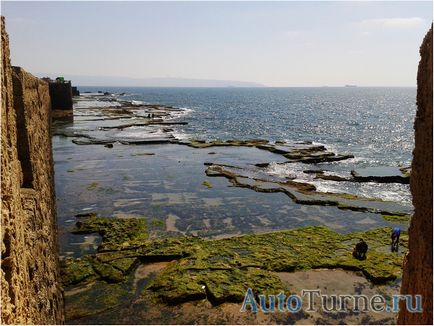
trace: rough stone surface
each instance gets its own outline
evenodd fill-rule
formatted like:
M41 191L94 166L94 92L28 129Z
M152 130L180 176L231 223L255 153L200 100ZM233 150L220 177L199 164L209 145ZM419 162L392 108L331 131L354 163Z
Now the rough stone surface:
M72 90L70 82L59 83L55 82L49 82L49 93L50 95L52 108L56 110L73 110Z
M403 324L425 324L432 325L433 320L432 315L433 307L432 303L433 257L432 244L433 246L432 223L433 214L432 207L433 203L432 152L433 144L432 140L433 116L433 79L432 75L433 65L432 26L423 42L420 51L421 59L419 64L417 80L418 85L417 94L417 112L415 122L415 148L413 152L412 173L410 184L415 212L410 225L409 234L410 238L409 245L409 252L406 258L402 283L401 294L422 295L422 303L423 313L409 313L402 302L398 323Z
M77 259L68 258L62 261L62 281L65 286L68 306L67 319L77 318L81 315L99 314L100 308L83 307L81 303L91 301L95 293L95 286L99 287L102 280L108 284L119 284L126 287L130 282L134 269L140 265L156 262L168 262L167 266L144 288L143 295L159 298L163 303L175 305L183 302L206 299L216 306L226 302L242 302L246 288L251 288L256 293L277 293L286 289L280 281L275 277L274 272L291 272L299 270L328 268L360 271L374 284L382 284L400 277L402 270L402 261L407 249L408 237L406 231L401 234L399 253L390 252L390 228L373 229L365 232L355 232L344 235L322 226L308 227L262 234L254 234L217 240L207 240L197 237L179 237L160 239L152 239L147 236L148 232L144 219L137 218L122 219L98 217L93 214L80 217L73 232L82 234L99 233L102 237L102 242L95 255L87 255ZM352 255L352 249L361 237L370 245L366 260L355 259ZM129 299L124 295L124 299L114 299L112 305ZM77 299L71 300L75 293L80 295L82 300Z
M307 205L336 206L340 209L345 210L361 211L386 215L392 220L403 219L407 221L408 216L411 212L411 208L405 205L393 202L384 201L373 198L361 197L349 194L341 193L327 193L317 192L315 186L307 183L298 182L290 180L276 180L263 175L252 169L226 165L216 164L209 162L204 162L208 167L205 174L210 177L226 177L234 186L251 189L258 192L274 193L279 192L285 193L289 197L296 203Z
M20 68L12 68L10 64L8 37L5 30L4 17L1 21L2 54L1 67L2 88L1 131L1 167L2 171L1 188L1 260L1 284L2 288L1 303L1 324L58 324L63 322L63 296L60 282L56 231L53 165L50 131L50 100L47 83L31 75Z

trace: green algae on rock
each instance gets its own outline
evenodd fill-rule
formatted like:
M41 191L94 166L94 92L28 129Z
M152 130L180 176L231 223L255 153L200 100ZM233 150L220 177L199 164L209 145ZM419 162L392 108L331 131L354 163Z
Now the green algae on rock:
M72 320L101 313L107 310L112 309L120 304L129 297L128 287L124 284L109 284L102 281L98 281L75 292L65 292L65 300L66 304L65 311L67 320Z
M97 183L99 182L93 182L89 184L86 189L89 190L93 190L97 188L99 184Z
M409 167L400 167L399 169L404 176L410 178L411 176L411 166L407 166Z
M182 237L151 240L147 238L144 221L140 219L123 219L101 218L93 216L77 223L77 232L84 233L99 232L103 237L103 241L96 255L63 261L62 269L64 286L75 286L97 280L103 280L109 283L124 283L137 264L159 261L171 261L168 266L151 281L144 291L150 293L166 303L173 304L205 298L214 304L242 301L243 295L248 287L252 288L255 294L277 293L287 290L274 273L323 268L340 268L348 270L361 271L372 283L383 283L400 277L403 254L406 250L408 238L406 232L401 233L401 253L391 253L390 248L390 238L391 228L383 228L343 235L322 226L309 227L261 234L254 234L218 240L207 240L196 237ZM361 237L369 244L367 259L360 261L352 257L352 248Z
M69 258L61 261L61 276L63 285L66 286L74 285L75 284L88 282L96 279L96 274L94 270L89 256L84 256L86 257L75 259Z
M72 232L77 234L94 233L99 233L102 237L102 243L98 251L119 250L125 247L130 247L136 244L141 244L148 238L148 234L145 220L143 219L130 218L126 219L106 218L91 215L90 217L80 220L76 224L76 229Z
M394 215L382 214L382 216L385 220L393 222L404 223L406 223L410 221L411 217L412 216L407 214L403 215Z
M157 228L164 228L166 227L166 223L165 220L157 218L155 218L151 220L151 226Z
M208 188L209 189L213 188L212 183L210 181L206 180L202 182L202 185Z
M256 294L272 294L281 292L287 289L281 282L278 277L267 271L252 267L240 268L211 268L209 265L208 268L193 267L188 265L184 266L182 260L171 265L160 273L147 289L155 292L160 299L169 304L176 304L194 300L207 299L213 304L220 304L226 302L242 302L247 288L253 288Z

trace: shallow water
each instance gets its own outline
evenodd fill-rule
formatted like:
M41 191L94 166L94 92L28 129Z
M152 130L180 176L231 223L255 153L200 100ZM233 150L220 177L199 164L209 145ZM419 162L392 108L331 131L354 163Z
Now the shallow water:
M72 143L70 138L55 136L53 140L54 149L58 220L61 227L61 251L63 255L80 255L95 250L82 235L73 235L67 232L75 223L75 215L79 213L96 212L101 216L136 217L165 221L166 230L212 237L232 234L256 232L293 228L308 225L325 225L342 232L361 230L393 224L382 219L381 215L340 210L335 207L298 205L283 193L258 193L249 189L234 187L224 178L206 176L204 162L209 161L239 165L244 165L256 162L282 159L278 155L254 148L212 148L213 154L208 154L210 149L194 149L186 146L173 144L137 146L116 144L110 149L100 145L79 146ZM208 187L204 185L203 181L209 181Z
M190 124L176 128L175 133L178 138L219 139L243 139L260 138L269 140L310 141L323 144L334 152L354 154L355 158L322 167L346 175L353 169L382 166L387 167L410 166L414 140L413 122L415 114L416 88L369 88L365 87L347 88L343 87L295 88L122 88L105 87L103 91L127 94L118 98L124 100L137 100L147 103L161 103L187 109L182 119ZM360 186L352 184L339 184L331 182L321 184L322 191L334 191L375 196L388 200L397 200L412 203L408 185L391 185L378 188L375 184L365 184ZM96 87L82 87L83 91L96 91L100 89ZM289 173L294 173L294 166L285 166Z
M176 234L195 235L210 238L220 238L253 232L257 233L294 228L310 225L324 225L343 233L397 225L385 220L378 214L339 209L335 206L307 205L297 204L284 193L265 193L235 186L225 177L208 177L205 172L210 163L228 165L227 169L237 171L246 176L269 180L264 185L276 186L275 182L284 182L289 179L314 184L319 192L334 191L391 200L395 203L372 201L369 205L410 210L408 185L344 182L313 179L315 174L302 172L306 170L324 170L331 174L348 177L352 168L364 171L399 172L398 168L385 158L383 167L377 168L378 162L367 160L358 151L353 159L337 162L316 164L286 163L286 157L253 147L214 147L198 149L177 143L145 145L121 144L122 140L176 139L192 137L187 130L194 130L202 138L214 139L221 135L219 131L214 136L201 122L196 125L198 111L175 111L165 120L188 121L188 125L145 125L147 112L139 109L133 113L102 110L117 102L81 98L74 111L74 122L55 122L53 140L60 248L62 258L70 256L76 257L95 252L102 239L97 234L75 235L70 233L76 221L75 215L93 212L101 216L124 218L134 217L146 219L152 237L164 237ZM251 324L332 322L343 321L353 323L394 323L394 315L342 314L332 315L328 314L264 315L239 314L239 304L226 303L216 307L206 300L174 306L151 303L141 294L144 288L167 263L139 264L127 282L113 286L99 280L89 288L66 289L66 308L71 319L69 323L173 323L193 323L200 319L205 323L246 323ZM277 274L293 292L306 287L332 293L338 292L371 294L382 293L387 296L398 292L399 282L375 288L359 274L334 270L330 271L307 271ZM90 137L114 143L112 149L103 145L76 145L72 140L87 141ZM337 153L350 152L354 147L337 146L333 143L323 143L326 147ZM80 307L90 308L97 314L77 319L73 317L75 312L80 313ZM225 131L228 139L238 138L247 139L260 134L246 132L245 136L236 137L237 133ZM112 127L134 123L143 125L117 129ZM256 163L270 163L267 167L257 168ZM288 133L287 140L300 141ZM305 139L310 140L317 144L322 142L317 138ZM90 291L84 296L80 297L80 291ZM71 138L73 132L83 135ZM407 222L399 225L405 230ZM243 179L255 184L253 179Z
M258 193L249 189L234 187L227 179L220 177L206 177L205 161L251 168L255 163L272 163L264 171L271 178L295 177L299 181L313 183L319 191L342 192L394 201L410 205L409 185L325 181L314 179L314 175L302 172L308 169L319 169L343 176L349 176L352 169L379 166L397 166L397 162L409 163L413 132L411 128L414 89L162 89L107 89L131 94L121 97L81 98L75 105L74 122L54 124L55 132L77 132L101 139L147 139L165 137L215 139L239 139L260 138L323 143L329 149L339 153L352 153L356 158L339 162L315 164L287 163L283 156L252 147L216 147L197 149L177 144L143 145L123 145L115 142L113 149L100 145L75 145L70 137L54 136L53 141L58 216L61 254L78 256L95 250L100 238L69 233L75 222L75 214L95 212L102 216L143 217L156 226L156 236L173 232L210 237L221 237L237 234L285 229L309 225L325 225L341 232L348 232L395 224L386 221L378 214L356 212L329 206L309 206L296 204L284 193ZM115 100L119 98L180 106L189 110L175 111L168 120L187 121L188 125L170 126L171 132L163 131L162 126L146 126L103 130L99 128L144 122L139 109L133 118L127 115L123 118L108 116L98 108L118 104Z

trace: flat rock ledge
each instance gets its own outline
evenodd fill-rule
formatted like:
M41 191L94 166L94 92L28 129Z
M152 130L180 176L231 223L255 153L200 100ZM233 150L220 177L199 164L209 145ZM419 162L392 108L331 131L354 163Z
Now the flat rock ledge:
M409 221L412 208L398 203L385 201L374 198L367 198L345 193L324 193L316 191L316 187L308 183L299 182L291 180L282 181L278 181L268 178L265 174L261 174L248 168L244 168L207 162L206 175L212 177L226 177L234 186L251 189L255 191L268 193L279 192L284 193L296 203L308 205L335 206L340 209L366 212L382 214L386 220Z
M354 181L359 182L366 182L389 183L395 183L410 184L410 170L405 168L391 167L370 167L351 171Z
M168 262L166 267L160 271L141 289L140 295L148 297L166 304L178 304L189 301L205 299L216 305L226 302L241 302L249 286L256 295L291 291L280 280L275 273L324 268L332 269L339 268L346 270L359 271L374 284L386 283L400 277L403 258L407 250L408 235L405 231L401 236L401 243L399 253L391 253L390 248L390 228L375 229L364 232L357 232L344 235L321 226L295 229L262 234L245 235L221 240L207 240L196 237L179 237L149 240L145 219L127 219L103 218L93 215L79 220L73 233L99 233L103 239L95 255L87 255L80 258L63 260L61 269L63 285L65 286L69 318L98 313L98 309L92 305L83 307L83 302L92 302L92 296L96 295L95 289L104 287L104 294L105 309L115 306L122 300L128 298L128 289L133 273L137 266L154 262ZM352 248L361 237L370 245L366 260L358 260L352 257Z

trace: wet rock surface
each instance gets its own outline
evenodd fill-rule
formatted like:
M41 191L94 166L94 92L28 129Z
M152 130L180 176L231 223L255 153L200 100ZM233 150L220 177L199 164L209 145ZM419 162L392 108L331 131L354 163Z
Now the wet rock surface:
M339 268L355 271L361 271L366 278L375 284L384 283L400 277L403 255L406 251L408 238L405 232L401 235L401 243L399 253L390 253L389 242L390 228L376 229L344 235L323 227L308 227L271 233L248 235L219 240L206 240L196 237L179 237L153 240L148 238L146 228L141 219L118 219L90 216L78 222L74 232L97 232L104 238L96 254L74 259L64 260L62 266L63 283L66 287L66 300L70 319L101 312L98 307L86 309L80 313L81 301L87 302L91 296L95 294L95 287L102 287L112 294L113 304L105 307L109 309L132 297L131 281L136 267L152 263L169 261L160 271L139 290L139 296L153 298L158 302L171 305L185 302L205 299L213 305L217 305L228 302L241 302L248 287L252 288L255 294L277 293L292 290L273 273L324 268ZM364 260L354 259L351 254L352 248L361 237L369 244L368 258Z
M400 183L409 184L410 180L410 176L408 170L403 171L397 167L372 167L356 170L352 170L351 173L353 177L355 182L371 182L371 181L383 183Z
M376 182L355 182L349 172L353 158L332 161L348 154L336 154L323 145L306 141L252 139L236 140L203 140L180 137L191 121L183 110L171 106L126 102L107 95L89 94L77 99L74 123L56 123L54 130L57 193L74 205L59 201L60 223L65 230L61 239L61 254L69 257L91 252L96 245L94 238L77 235L71 236L68 230L72 222L71 216L90 209L106 216L149 216L148 221L154 218L165 222L164 226L152 233L162 236L167 232L208 237L224 237L250 232L260 232L322 224L341 232L359 231L371 227L393 226L396 222L406 227L411 206L397 198L395 202L374 200ZM226 174L226 179L232 173L236 177L229 183L223 178L214 178ZM391 184L392 190L407 185ZM361 190L369 196L357 195ZM93 100L100 106L95 108ZM342 190L332 191L339 186ZM219 165L222 171L216 169Z
M346 188L386 186L390 185L371 182L356 182L350 173L353 156L345 153L338 154L321 144L285 140L247 139L219 140L187 138L181 131L188 130L191 122L182 110L170 106L112 101L110 95L89 95L86 100L77 99L74 123L56 123L54 130L57 194L75 205L59 201L61 233L62 277L66 290L67 318L70 323L111 323L115 320L162 323L174 313L183 316L188 307L195 306L199 315L205 312L232 323L237 320L254 323L259 321L239 314L239 306L247 287L252 287L256 294L293 290L278 274L308 270L341 268L361 273L369 284L381 284L400 279L402 255L406 250L406 227L413 207L399 200L392 202L355 194L351 191L333 192L326 187L339 184ZM398 254L389 252L389 232L397 224L403 227L403 242ZM351 258L352 248L361 236L368 242L370 247L367 260L361 261ZM280 323L311 318L303 312L297 315L273 317L269 322ZM89 107L89 99L103 100L105 107ZM237 313L227 315L226 310L236 306ZM184 324L188 319L179 316L177 321ZM114 218L100 218L93 212Z
M86 113L81 116L78 112L76 120L89 126L79 131L72 129L54 130L54 136L73 137L72 142L78 145L107 144L112 144L116 142L124 144L144 144L169 143L176 138L170 133L174 130L166 127L176 125L186 125L188 122L180 121L169 121L162 119L169 117L173 114L181 113L182 110L168 106L142 105L133 106L129 103L124 103L118 106L95 109L90 108L82 109L76 109L77 112L82 111ZM97 122L102 122L102 124L97 124Z
M386 215L405 216L408 221L408 216L411 212L411 207L392 202L388 202L372 198L366 198L353 195L338 193L321 193L311 184L275 178L271 179L259 169L247 169L231 166L208 163L206 174L212 177L217 177L222 176L227 178L230 182L236 186L251 189L260 192L280 192L284 193L297 203L308 205L336 206L340 209L378 213Z

